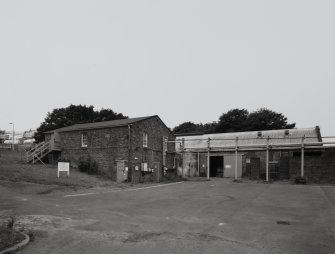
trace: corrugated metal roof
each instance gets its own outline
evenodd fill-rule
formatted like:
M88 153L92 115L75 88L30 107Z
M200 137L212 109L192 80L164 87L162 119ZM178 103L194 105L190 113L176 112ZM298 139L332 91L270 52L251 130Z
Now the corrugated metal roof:
M153 116L141 117L124 119L108 121L90 123L78 124L73 125L61 128L46 132L44 133L63 132L67 132L71 131L82 130L106 128L124 126L138 122L144 120L154 117L159 117L156 115Z
M208 145L207 141L210 137L210 146L214 147L235 146L236 142L236 138L238 138L238 145L266 145L268 136L270 139L270 144L285 144L300 143L303 136L305 136L305 142L317 142L322 141L318 126L313 128L306 128L283 130L274 130L260 131L244 132L226 133L208 134L192 136L178 136L176 140L182 140L184 137L184 148L206 148ZM176 143L176 150L180 150L180 143Z

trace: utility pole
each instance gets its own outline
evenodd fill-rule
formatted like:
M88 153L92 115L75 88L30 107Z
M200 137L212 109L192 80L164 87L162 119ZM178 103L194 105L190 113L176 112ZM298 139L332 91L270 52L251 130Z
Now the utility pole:
M14 122L10 123L12 126L12 151L14 151Z

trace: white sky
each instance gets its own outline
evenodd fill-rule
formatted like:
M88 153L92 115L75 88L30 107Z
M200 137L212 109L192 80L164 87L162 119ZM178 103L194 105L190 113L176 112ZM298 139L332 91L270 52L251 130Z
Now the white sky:
M0 5L0 129L11 129L9 122L14 121L17 131L38 127L50 110L72 104L94 105L96 109L109 108L132 117L158 114L170 128L186 121L207 122L217 120L222 113L233 108L245 108L252 111L264 106L288 116L289 122L296 122L298 127L312 127L320 124L322 135L335 135L335 31L335 0L321 0L315 1L299 0L262 1L184 0L154 1L130 0L115 1L105 0L85 0L23 1L1 0Z

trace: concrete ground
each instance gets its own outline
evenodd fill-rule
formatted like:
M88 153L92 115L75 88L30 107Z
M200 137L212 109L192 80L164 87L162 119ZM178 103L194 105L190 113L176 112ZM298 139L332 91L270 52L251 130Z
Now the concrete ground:
M0 183L0 216L17 215L18 224L32 229L35 235L35 240L19 253L49 254L56 253L209 253L335 253L335 186L323 186L295 185L280 183L269 184L245 183L233 183L229 180L218 180L206 182L185 182L154 187L150 185L124 188L105 188L76 191L65 189L49 191L47 186L21 183Z

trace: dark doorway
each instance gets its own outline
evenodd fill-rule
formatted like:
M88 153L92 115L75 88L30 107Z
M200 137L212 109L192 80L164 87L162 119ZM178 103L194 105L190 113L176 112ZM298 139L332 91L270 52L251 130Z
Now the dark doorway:
M223 177L223 169L224 161L223 156L211 156L210 159L210 177Z

